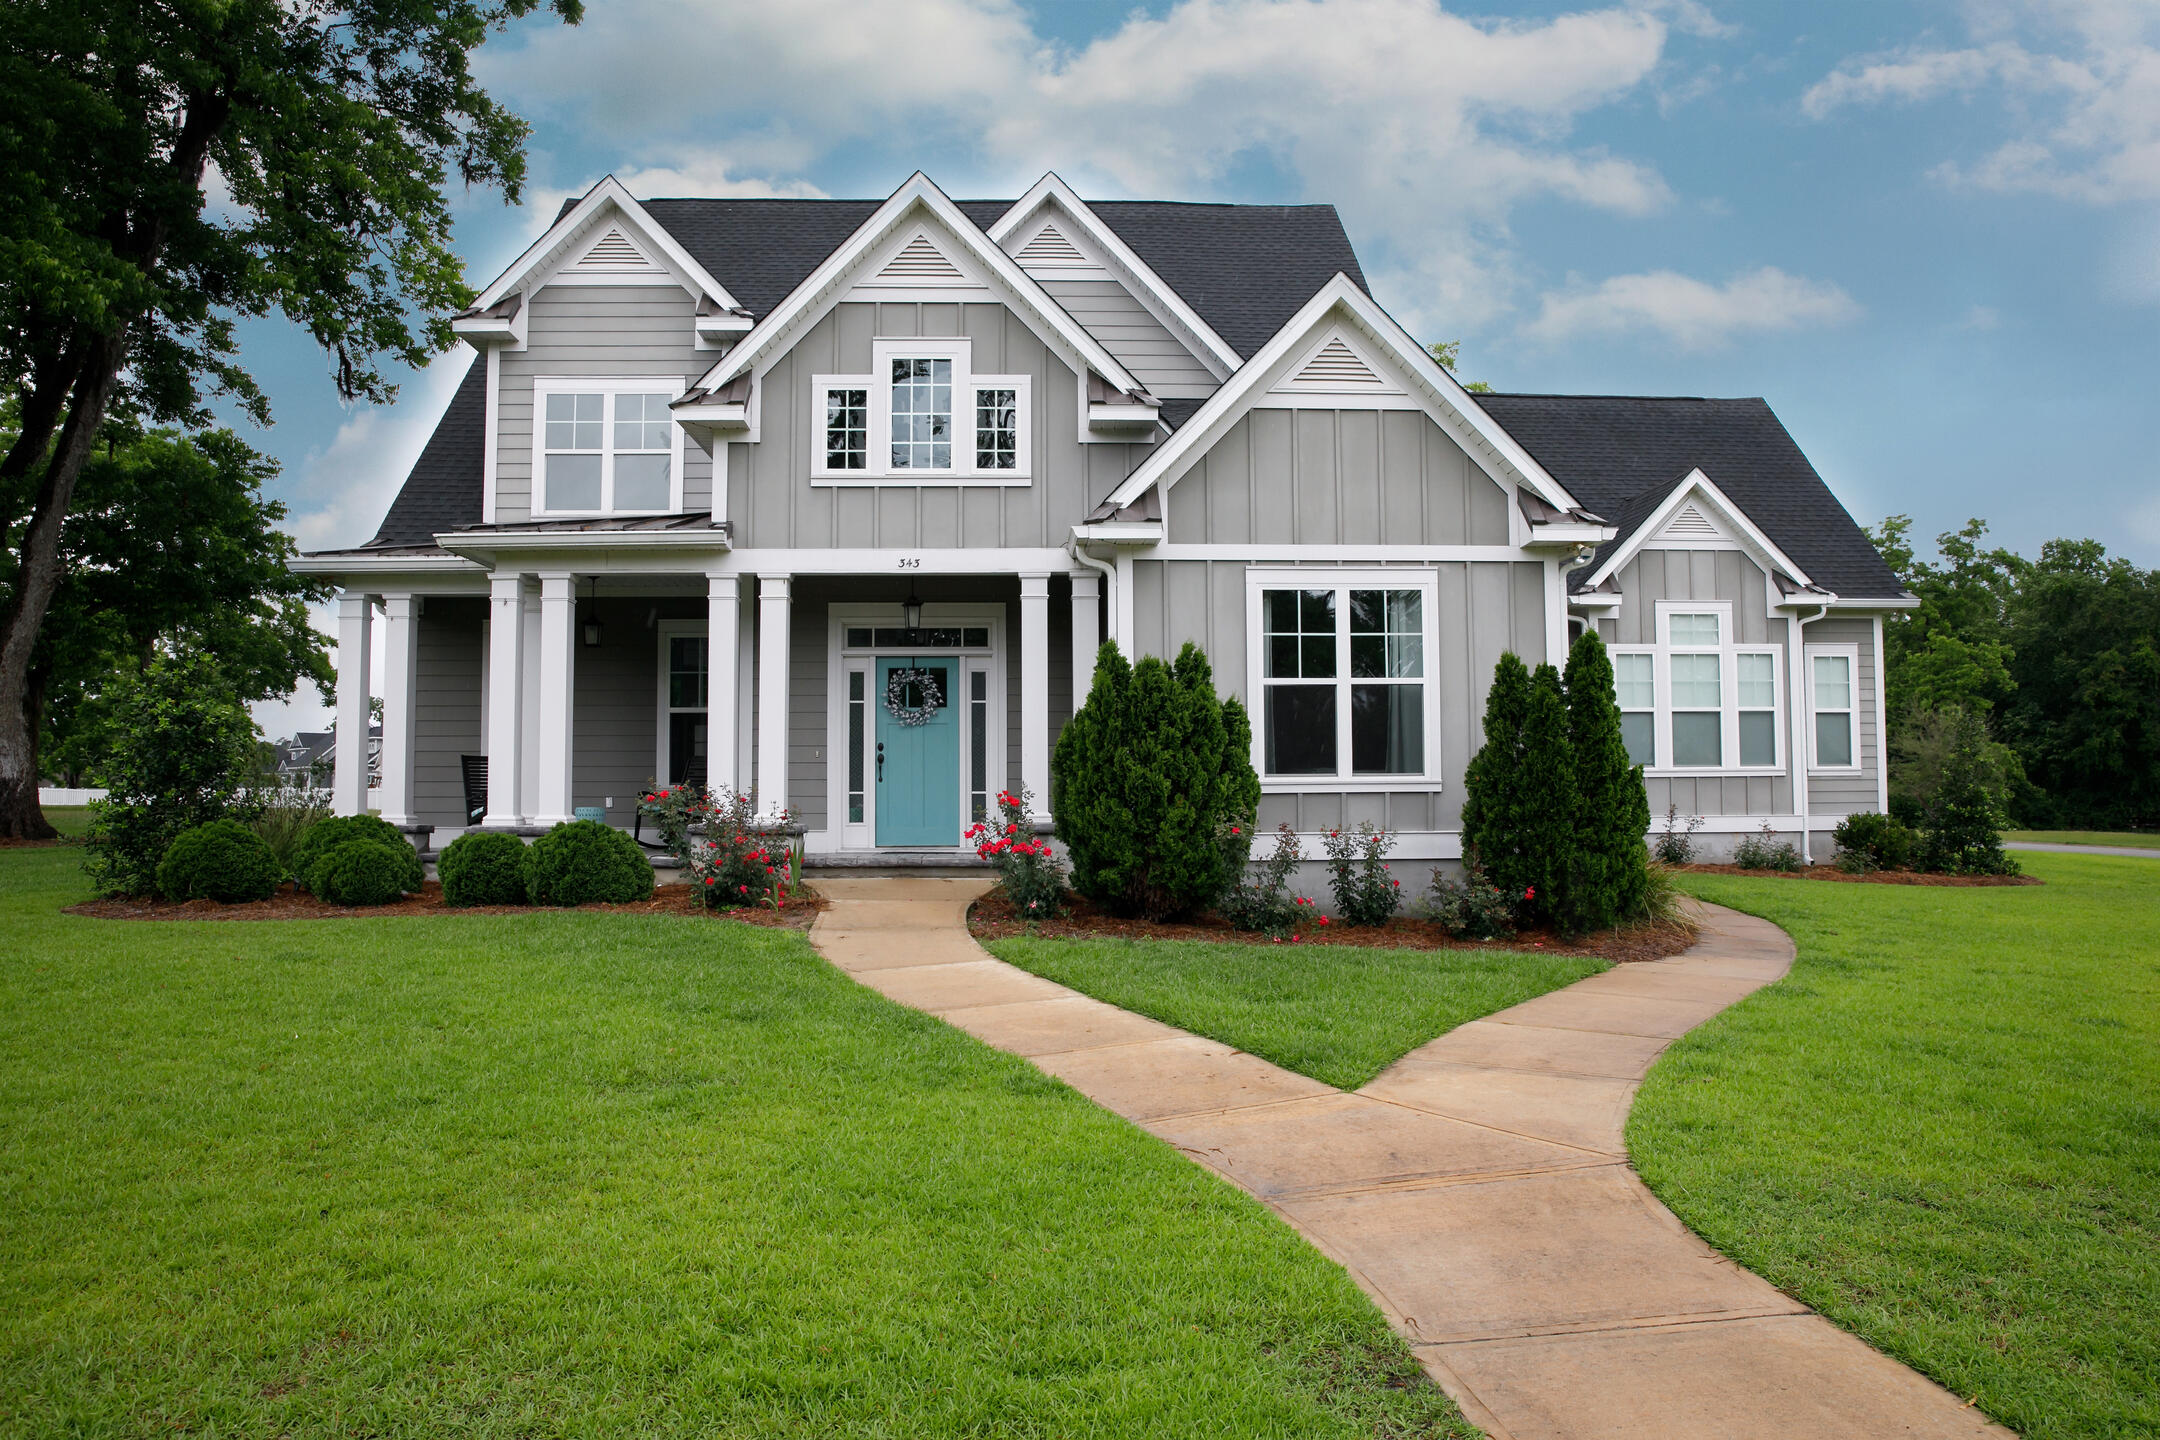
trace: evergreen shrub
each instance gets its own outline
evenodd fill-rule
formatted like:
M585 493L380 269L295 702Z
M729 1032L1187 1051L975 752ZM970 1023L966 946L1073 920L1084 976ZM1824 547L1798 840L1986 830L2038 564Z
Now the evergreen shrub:
M408 887L409 871L406 861L416 853L401 837L393 844L367 837L348 839L316 857L313 863L310 890L325 903L343 906L375 906L393 902L418 885Z
M1350 925L1376 926L1385 925L1401 905L1400 886L1383 860L1395 844L1395 835L1373 826L1370 821L1361 821L1354 830L1339 828L1326 832L1324 839L1332 893L1338 914Z
M293 844L291 860L293 878L318 897L328 899L317 879L317 871L327 854L358 839L388 847L401 856L398 882L402 893L418 893L424 885L424 864L412 843L394 826L374 815L324 817L307 828Z
M1100 649L1090 693L1059 739L1052 764L1057 831L1070 859L1072 888L1121 916L1165 920L1214 904L1242 877L1261 789L1250 760L1251 726L1240 703L1218 697L1205 653L1188 642L1172 665L1151 656L1129 665L1113 641Z
M1558 896L1568 930L1577 933L1612 927L1643 914L1647 891L1649 806L1641 768L1630 761L1622 733L1613 670L1603 642L1594 629L1587 629L1571 646L1564 680L1576 793L1575 856L1569 881Z
M1940 782L1926 806L1924 838L1920 848L1920 868L1938 873L1996 875L2019 873L2016 861L2006 853L2001 842L2002 810L1990 790L1989 742L1982 720L1970 711L1958 711L1952 720L1955 727Z
M630 836L600 821L582 820L558 824L525 849L524 866L527 893L532 903L571 907L588 903L629 903L651 899L654 889L653 871L640 846Z
M1532 869L1522 845L1536 806L1535 788L1525 768L1522 750L1523 730L1530 702L1531 675L1518 656L1508 651L1499 658L1487 696L1483 724L1483 743L1467 764L1461 824L1465 857L1473 857L1496 887L1517 901L1532 882Z
M528 899L524 870L526 846L517 836L503 832L471 831L452 841L441 853L436 865L445 903L457 907L481 905L523 905Z
M167 899L179 901L206 899L228 904L270 899L283 877L283 869L271 847L249 827L227 817L183 831L167 850L157 870L157 891Z
M1840 869L1856 874L1881 870L1902 870L1911 866L1920 838L1904 823L1890 815L1878 812L1862 812L1849 815L1834 828L1833 839L1838 848L1837 863Z
M1525 776L1531 787L1531 801L1516 843L1524 881L1520 910L1525 916L1566 930L1570 917L1566 906L1576 869L1578 799L1567 705L1558 669L1543 663L1534 672L1523 728L1522 751Z

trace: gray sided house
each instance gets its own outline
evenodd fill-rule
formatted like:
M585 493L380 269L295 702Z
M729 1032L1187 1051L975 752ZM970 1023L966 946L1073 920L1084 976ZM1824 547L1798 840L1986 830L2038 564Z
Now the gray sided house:
M1017 201L953 201L919 173L885 201L635 199L608 179L576 203L454 323L477 356L374 540L302 562L340 584L341 731L363 733L369 694L385 700L377 803L390 820L453 832L467 825L466 777L485 767L482 826L531 828L594 806L624 827L648 786L688 781L735 788L798 819L814 858L949 857L1001 788L1047 801L1051 752L1107 637L1137 656L1199 643L1253 714L1265 825L1315 832L1366 818L1400 833L1403 860L1456 858L1464 780L1495 660L1560 661L1573 633L1594 625L1613 648L1629 742L1645 765L1653 811L1700 815L1712 850L1765 823L1820 850L1838 817L1883 805L1880 617L1910 599L1763 401L1469 394L1375 303L1333 208L1083 201L1052 175ZM339 754L338 808L368 804L365 774ZM377 623L387 674L366 675Z

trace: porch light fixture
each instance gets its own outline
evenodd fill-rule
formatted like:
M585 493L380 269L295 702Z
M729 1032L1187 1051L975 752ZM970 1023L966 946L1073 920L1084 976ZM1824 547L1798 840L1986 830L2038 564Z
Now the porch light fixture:
M596 618L590 618L582 626L583 644L589 648L597 648L601 642L601 626ZM596 578L589 583L588 598L596 603ZM589 616L595 612L588 610Z
M904 628L910 632L918 631L921 627L922 611L922 603L911 588L910 593L902 605Z

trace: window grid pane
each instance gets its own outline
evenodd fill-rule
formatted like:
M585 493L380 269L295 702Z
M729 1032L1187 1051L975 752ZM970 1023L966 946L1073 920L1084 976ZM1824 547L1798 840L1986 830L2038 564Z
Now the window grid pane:
M1654 746L1655 724L1655 713L1647 709L1639 712L1623 712L1621 719L1622 734L1630 762L1635 765L1652 766L1655 762Z
M867 468L868 424L867 389L834 389L826 393L826 455L828 468L836 470L862 470Z
M1745 766L1770 766L1776 764L1776 713L1770 710L1742 711L1739 718L1740 765Z
M553 393L546 396L545 449L552 451L574 450L596 452L602 449L605 395L597 393Z
M1352 774L1418 775L1424 770L1422 685L1413 684L1360 684L1351 686Z
M1336 673L1335 590L1269 590L1263 592L1263 619L1264 671L1266 678L1333 678Z
M705 636L677 636L670 639L669 705L671 709L702 709L708 704L708 665L709 643Z
M1694 711L1675 713L1672 718L1673 748L1673 764L1677 767L1715 767L1722 764L1722 716L1717 712Z
M1815 703L1818 710L1849 710L1851 706L1850 659L1844 656L1817 656L1813 659Z
M1677 710L1713 710L1722 707L1721 674L1721 657L1715 654L1677 654L1671 657L1672 705Z
M1280 776L1307 775L1332 776L1339 773L1336 716L1336 685L1277 684L1266 686L1266 726L1265 759L1268 774Z
M1654 673L1654 657L1647 654L1621 654L1613 657L1617 703L1623 711L1652 711L1655 704Z
M1742 710L1773 710L1776 703L1775 657L1765 654L1741 654L1736 657L1736 673L1739 705Z
M1673 646L1710 647L1720 645L1720 615L1713 613L1674 614L1669 617L1670 642Z
M952 362L948 359L897 359L892 361L891 464L896 469L950 469L952 465Z
M1849 712L1820 713L1815 717L1816 739L1816 763L1821 766L1850 766L1853 762L1851 716Z
M614 448L618 451L665 451L672 448L671 426L666 396L661 394L623 394L615 396Z
M984 388L976 391L976 465L981 470L1014 470L1017 466L1017 391L1009 388L996 389Z
M1415 678L1422 677L1422 592L1417 590L1354 590L1350 591L1351 674L1359 678Z
M670 478L671 457L664 454L639 454L616 455L614 463L614 491L612 509L619 511L647 510L663 511L669 508L672 497Z
M555 511L596 511L601 508L602 456L572 453L547 455L545 503L547 509Z

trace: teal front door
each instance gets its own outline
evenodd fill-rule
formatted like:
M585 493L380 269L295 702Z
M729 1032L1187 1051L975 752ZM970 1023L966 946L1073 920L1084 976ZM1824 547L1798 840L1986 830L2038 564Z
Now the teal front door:
M954 847L960 843L960 783L959 664L953 657L885 657L877 660L876 719L873 759L877 845Z

